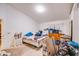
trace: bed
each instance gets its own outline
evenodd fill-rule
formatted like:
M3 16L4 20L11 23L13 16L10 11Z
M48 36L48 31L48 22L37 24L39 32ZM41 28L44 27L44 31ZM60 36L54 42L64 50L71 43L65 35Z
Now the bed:
M24 43L30 44L36 47L41 47L42 45L42 40L46 38L46 36L32 36L30 37L24 36L22 40Z

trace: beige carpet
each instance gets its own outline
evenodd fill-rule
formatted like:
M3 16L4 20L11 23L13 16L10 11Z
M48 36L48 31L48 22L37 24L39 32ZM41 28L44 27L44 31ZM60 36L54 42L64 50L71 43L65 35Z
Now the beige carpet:
M42 48L37 48L31 45L25 44L22 45L15 48L5 49L4 50L11 53L13 57L14 56L42 56Z

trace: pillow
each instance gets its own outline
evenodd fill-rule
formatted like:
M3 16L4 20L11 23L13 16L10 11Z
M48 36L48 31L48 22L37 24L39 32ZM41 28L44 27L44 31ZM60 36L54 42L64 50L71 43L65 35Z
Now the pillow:
M35 36L42 36L42 31L37 31L39 32L36 32Z
M26 36L32 36L34 34L31 32L29 32L24 35Z

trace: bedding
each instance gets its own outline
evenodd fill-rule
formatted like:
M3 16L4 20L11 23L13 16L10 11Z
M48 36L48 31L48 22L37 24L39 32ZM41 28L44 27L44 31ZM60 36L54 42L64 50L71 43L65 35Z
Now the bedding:
M38 47L42 46L42 45L41 41L46 38L44 37L46 36L29 36L31 37L24 36L22 41L24 42L35 46Z

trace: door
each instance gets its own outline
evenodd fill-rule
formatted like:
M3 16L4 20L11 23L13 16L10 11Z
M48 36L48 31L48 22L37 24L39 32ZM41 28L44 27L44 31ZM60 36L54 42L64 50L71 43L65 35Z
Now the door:
M0 48L1 46L1 19L0 21Z
M1 43L2 37L2 22L0 18L0 49L1 47L2 41Z

